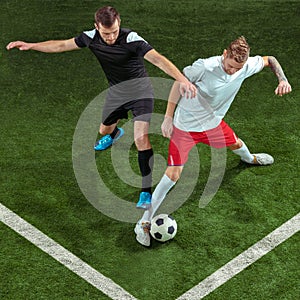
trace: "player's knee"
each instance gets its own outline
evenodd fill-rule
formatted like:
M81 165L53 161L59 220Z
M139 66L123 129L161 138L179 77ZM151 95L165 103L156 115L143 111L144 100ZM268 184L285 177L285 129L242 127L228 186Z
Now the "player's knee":
M182 169L177 167L168 167L165 173L173 182L177 182L180 178L182 171Z
M167 177L171 178L169 179L172 180L173 182L177 182L180 178L180 174L174 173L176 174L172 173L174 174L170 174L172 175Z
M138 150L141 151L148 149L152 148L151 147L150 141L149 140L148 135L143 135L141 136L140 136L136 138L135 139L135 144Z
M182 175L178 172L173 172L169 174L166 175L171 179L169 180L173 180L171 181L176 182L180 179L180 175Z
M229 149L232 150L236 150L242 147L243 143L239 138L236 143L232 145L229 146Z

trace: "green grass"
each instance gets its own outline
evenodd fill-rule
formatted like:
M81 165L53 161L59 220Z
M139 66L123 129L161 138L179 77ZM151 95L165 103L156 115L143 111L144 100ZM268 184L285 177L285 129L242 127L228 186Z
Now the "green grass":
M299 99L299 79L300 1L294 1L157 1L50 1L23 1L3 0L0 4L1 17L0 56L1 113L0 158L0 201L9 208L106 276L113 280L139 299L175 299L299 212ZM83 110L108 85L94 56L87 50L61 54L47 54L32 52L6 51L5 46L11 40L34 41L69 38L93 27L93 13L100 6L111 3L120 11L123 26L134 29L159 51L170 59L181 69L198 58L221 54L230 41L240 35L246 36L251 46L252 55L274 55L282 65L293 88L292 94L282 97L274 96L277 80L270 70L265 70L246 81L225 119L253 152L265 151L275 156L275 164L265 168L247 167L228 151L226 172L221 186L211 203L204 209L198 209L199 199L208 178L211 157L209 147L198 145L201 162L199 178L192 194L186 203L173 214L179 225L178 234L172 242L164 244L154 243L151 249L144 249L136 243L132 230L134 225L113 220L94 209L82 194L77 184L72 165L72 144L75 127ZM0 223L0 299L108 299L103 294L59 264L4 225ZM212 293L206 299L297 299L299 292L299 234L297 234ZM136 201L139 190L122 182L113 168L109 151L96 156L97 165L102 175L115 194L129 201ZM151 139L155 152L166 156L168 142L154 134ZM163 72L147 63L150 76L169 78ZM164 114L165 101L156 100L155 113ZM136 153L133 147L130 153L132 169L137 172Z
M0 298L3 299L92 299L110 299L102 294L95 288L89 285L84 281L61 265L27 241L0 223L0 232L1 236L5 236L5 243L1 242L1 250L0 254L1 264L1 289Z

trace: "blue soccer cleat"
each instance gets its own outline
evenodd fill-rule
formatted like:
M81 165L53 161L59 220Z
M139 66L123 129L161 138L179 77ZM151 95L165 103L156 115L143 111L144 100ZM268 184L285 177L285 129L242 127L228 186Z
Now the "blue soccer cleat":
M98 151L105 150L111 146L124 135L124 129L118 127L119 131L116 137L113 140L109 134L104 136L99 140L96 143L94 147L94 150Z
M142 192L141 191L140 196L138 203L136 205L137 208L144 209L146 210L150 208L151 206L151 201L152 195L148 192Z

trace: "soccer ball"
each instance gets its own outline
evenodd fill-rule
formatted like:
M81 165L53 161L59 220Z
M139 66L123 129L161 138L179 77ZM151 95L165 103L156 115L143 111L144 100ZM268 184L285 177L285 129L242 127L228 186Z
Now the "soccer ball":
M161 214L156 216L152 219L151 224L150 233L153 238L161 242L165 242L175 237L177 230L177 224L174 218L173 218L169 215L165 214Z

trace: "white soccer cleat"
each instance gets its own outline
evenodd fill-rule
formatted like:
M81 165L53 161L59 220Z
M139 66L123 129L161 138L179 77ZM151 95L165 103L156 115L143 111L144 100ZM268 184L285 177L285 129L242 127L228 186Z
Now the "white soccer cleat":
M271 155L264 153L259 153L257 154L252 154L254 157L254 159L252 163L249 164L260 165L270 165L274 163L274 159Z
M138 222L135 227L134 231L136 234L136 239L141 245L149 247L151 238L150 237L150 222L144 222L138 221Z

